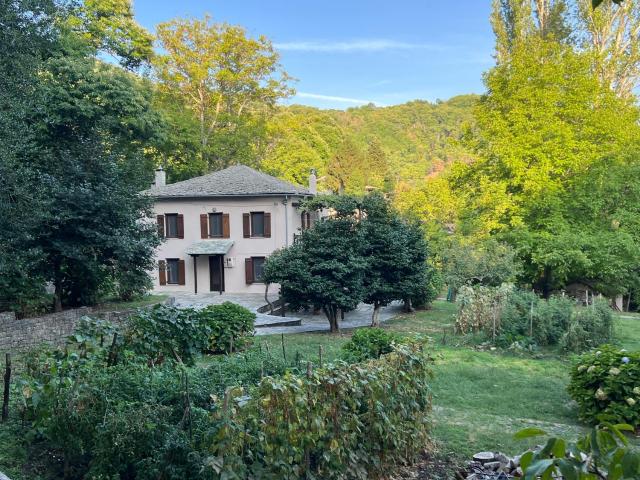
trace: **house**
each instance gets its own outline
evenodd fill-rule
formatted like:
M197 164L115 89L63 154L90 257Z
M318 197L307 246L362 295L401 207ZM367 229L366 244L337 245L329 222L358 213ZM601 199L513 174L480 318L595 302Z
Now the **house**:
M178 290L197 293L201 292L264 293L264 286L260 280L264 261L275 250L288 246L294 241L294 235L311 224L310 214L299 211L300 201L315 194L316 174L311 173L309 189L300 187L242 165L237 165L210 174L171 184L166 184L166 174L161 168L156 171L156 182L146 193L154 196L154 210L157 220L158 230L164 241L157 250L158 267L153 275L156 290Z

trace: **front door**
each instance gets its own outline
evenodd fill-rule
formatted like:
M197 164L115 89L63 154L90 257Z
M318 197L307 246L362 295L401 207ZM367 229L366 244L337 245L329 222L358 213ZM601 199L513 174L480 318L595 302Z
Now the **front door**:
M224 292L224 276L223 255L213 255L209 257L210 285L210 290L220 292L220 293Z

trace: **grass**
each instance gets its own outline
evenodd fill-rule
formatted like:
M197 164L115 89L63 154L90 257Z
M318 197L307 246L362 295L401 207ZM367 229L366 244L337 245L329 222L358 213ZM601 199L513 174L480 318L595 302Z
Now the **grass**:
M164 302L168 297L168 295L162 294L149 294L127 302L115 299L109 299L95 306L95 311L121 311L139 308Z
M518 355L497 351L480 351L467 347L463 339L453 336L455 305L444 302L435 302L431 310L400 316L387 322L385 328L404 334L421 334L431 337L432 350L436 359L432 386L434 409L433 435L441 453L465 460L479 450L501 450L508 454L516 454L529 447L535 440L519 441L513 440L513 434L526 427L535 426L550 433L574 438L586 431L586 427L578 422L576 409L566 391L571 360L552 351L546 351L536 357L528 355ZM295 358L296 352L304 360L318 362L319 346L323 346L323 359L330 361L339 357L341 347L350 337L349 331L336 335L317 333L285 335L284 339L288 360ZM617 335L621 346L628 349L640 349L640 318L616 318ZM257 340L274 353L282 354L282 336L263 336Z

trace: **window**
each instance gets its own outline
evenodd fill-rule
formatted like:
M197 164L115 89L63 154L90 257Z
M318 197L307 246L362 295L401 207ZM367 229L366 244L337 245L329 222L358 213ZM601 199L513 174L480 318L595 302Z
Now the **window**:
M265 237L265 216L264 212L251 212L251 237Z
M167 284L179 284L179 259L166 259L167 279Z
M178 238L178 214L165 214L165 220L166 224L165 231L165 236L168 238Z
M252 257L253 271L253 278L255 282L261 282L262 280L263 269L265 260L265 257Z
M223 213L210 213L209 216L209 237L223 237Z

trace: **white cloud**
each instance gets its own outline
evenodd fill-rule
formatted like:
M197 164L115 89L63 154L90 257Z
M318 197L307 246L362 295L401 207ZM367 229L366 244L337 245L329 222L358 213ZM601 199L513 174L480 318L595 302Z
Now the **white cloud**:
M441 51L447 49L443 45L420 43L410 43L384 39L370 39L368 40L357 40L337 42L331 41L302 41L275 43L274 45L278 50L309 52L340 52L344 53L355 52L377 52L389 50L418 50Z
M303 92L297 92L295 96L297 97L321 100L338 102L343 103L349 103L359 105L365 105L371 103L375 104L377 106L385 106L385 105L375 101L371 100L367 100L345 97L319 94Z

